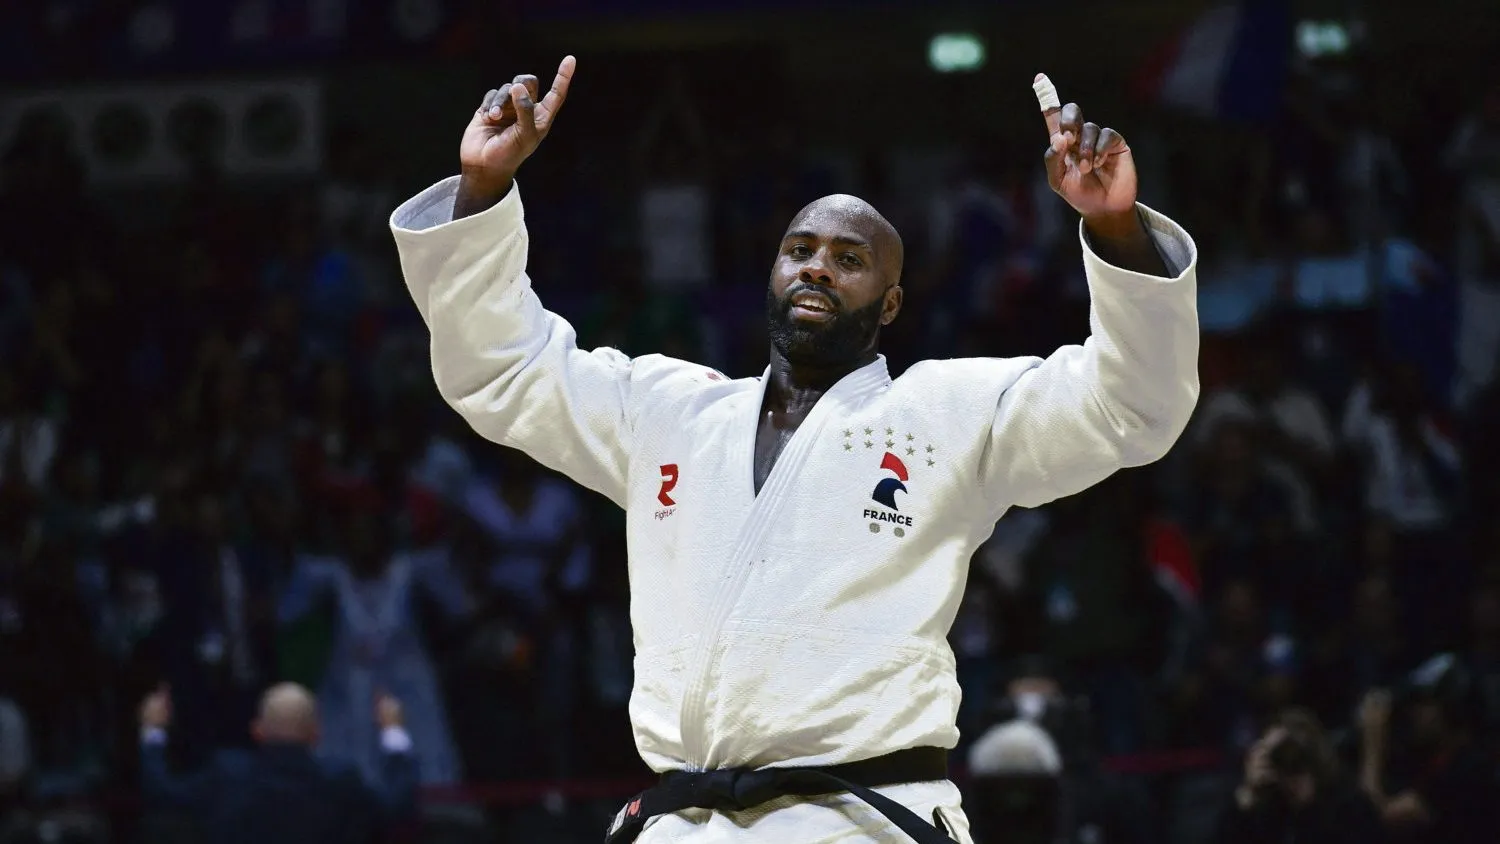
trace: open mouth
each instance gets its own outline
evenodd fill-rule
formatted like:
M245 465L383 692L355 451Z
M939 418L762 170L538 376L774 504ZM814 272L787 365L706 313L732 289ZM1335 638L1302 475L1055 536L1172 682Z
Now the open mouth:
M804 291L794 295L791 301L791 310L793 314L805 319L829 319L835 314L836 310L832 300L823 294L809 291Z

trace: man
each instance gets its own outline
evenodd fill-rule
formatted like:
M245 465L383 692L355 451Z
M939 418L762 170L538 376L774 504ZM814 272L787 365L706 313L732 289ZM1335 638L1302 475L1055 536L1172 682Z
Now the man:
M1316 717L1306 710L1291 709L1281 713L1246 755L1244 776L1220 819L1215 841L1249 844L1278 841L1309 841L1356 844L1383 840L1374 807L1342 770L1336 754Z
M875 210L853 196L825 196L796 215L778 249L767 296L772 364L761 378L732 380L702 366L653 355L630 359L614 350L579 351L571 325L543 309L525 272L527 237L515 173L553 126L576 68L570 56L540 103L534 77L522 76L484 98L460 144L462 171L403 204L391 218L405 278L432 336L433 373L442 395L481 435L529 455L626 507L636 675L630 710L638 752L664 781L622 809L610 838L643 841L889 841L891 823L921 842L968 840L957 788L946 780L945 751L955 745L960 694L946 634L957 610L971 554L1009 506L1037 506L1163 456L1184 428L1198 395L1194 246L1182 228L1136 203L1136 169L1122 137L1083 120L1078 105L1059 106L1046 78L1038 76L1051 145L1045 158L1054 188L1082 214L1085 265L1093 293L1093 338L1046 359L975 359L921 363L893 381L876 349L881 329L901 311L902 239Z
M266 691L251 730L260 747L255 752L229 751L218 754L208 768L184 780L169 772L165 751L166 731L172 719L170 698L164 689L148 696L141 706L142 744L142 787L149 805L187 809L202 823L207 840L224 843L324 844L336 842L368 844L386 824L405 817L414 809L418 776L398 701L387 696L378 700L376 717L382 728L382 744L385 751L385 781L377 785L364 782L353 768L328 766L313 756L319 733L315 699L306 689L294 684L280 684Z

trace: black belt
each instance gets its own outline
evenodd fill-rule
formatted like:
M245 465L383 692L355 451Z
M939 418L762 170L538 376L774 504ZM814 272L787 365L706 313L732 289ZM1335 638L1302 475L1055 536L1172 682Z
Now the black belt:
M783 796L809 796L847 792L859 797L919 844L956 844L951 837L904 806L872 789L876 787L947 779L947 751L930 746L897 751L867 760L827 767L728 769L701 772L671 771L662 775L658 784L634 797L615 819L607 835L605 844L627 844L634 841L651 818L694 808L725 812L749 809Z

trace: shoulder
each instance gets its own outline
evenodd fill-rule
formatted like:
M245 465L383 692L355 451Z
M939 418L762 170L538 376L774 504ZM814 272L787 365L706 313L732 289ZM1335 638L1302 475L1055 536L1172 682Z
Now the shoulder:
M711 367L658 354L636 357L632 362L631 380L633 396L638 403L648 401L679 400L685 398L712 398L737 392L756 384L756 379L732 379Z
M256 766L256 754L252 751L240 749L226 749L217 751L212 758L209 769L220 776L233 777L241 777L249 774Z
M963 400L991 403L1018 381L1029 371L1038 367L1043 360L1035 357L1014 357L1010 358L961 358L921 361L912 366L893 382L893 388L898 394L925 397L948 395Z

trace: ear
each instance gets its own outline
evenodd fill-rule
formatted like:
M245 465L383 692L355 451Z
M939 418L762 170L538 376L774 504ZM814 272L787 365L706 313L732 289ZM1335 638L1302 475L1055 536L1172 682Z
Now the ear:
M882 326L891 324L900 312L904 294L903 288L898 284L888 289L884 295L884 304L880 317L880 322Z
M258 718L252 720L250 724L250 733L253 739L258 743L264 743L264 731Z

